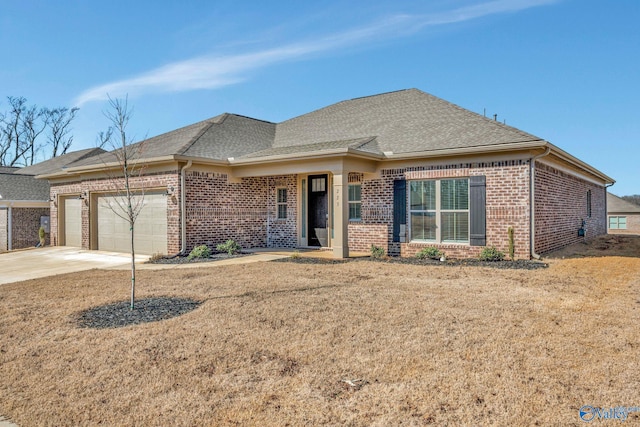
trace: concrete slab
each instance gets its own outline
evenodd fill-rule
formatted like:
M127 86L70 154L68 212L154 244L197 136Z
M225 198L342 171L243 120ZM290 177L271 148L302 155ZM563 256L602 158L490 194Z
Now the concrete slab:
M99 268L111 268L118 267L127 268L130 264L130 255L125 253L94 251L71 247L46 247L5 253L0 254L0 285L19 281ZM148 260L150 256L142 255L136 255L136 262L137 266Z
M2 415L0 415L0 427L18 427L17 425L13 423Z

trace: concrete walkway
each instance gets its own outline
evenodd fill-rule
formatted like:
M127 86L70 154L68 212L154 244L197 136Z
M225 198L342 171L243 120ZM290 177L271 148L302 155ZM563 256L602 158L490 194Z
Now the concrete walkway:
M0 427L18 427L17 425L11 422L1 415L0 416Z

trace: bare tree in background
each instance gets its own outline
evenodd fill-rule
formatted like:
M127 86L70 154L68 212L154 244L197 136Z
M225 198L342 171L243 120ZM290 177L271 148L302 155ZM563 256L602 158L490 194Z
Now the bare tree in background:
M61 108L45 109L44 112L47 117L47 123L49 128L48 141L52 158L66 154L73 141L73 137L70 133L70 124L77 114L78 108L73 108L59 107Z
M23 97L10 97L6 97L9 103L10 109L7 113L3 114L0 121L0 165L9 166L19 166L24 153L29 150L24 141L24 129L22 125L23 118L27 109L26 104L27 100Z
M111 123L109 128L98 135L98 139L104 145L108 145L114 150L109 153L115 157L104 163L112 189L115 195L107 206L114 214L128 222L130 230L131 276L131 293L130 310L135 309L135 278L136 274L135 261L135 246L134 242L135 224L144 203L144 187L142 183L134 187L132 181L136 178L142 176L144 171L144 164L141 159L145 141L135 143L131 137L127 135L127 127L133 111L129 109L127 100L109 98L109 110L104 113Z
M70 124L76 115L78 108L69 109L65 107L52 109L40 108L35 105L28 106L26 98L7 96L9 111L0 112L0 166L29 166L41 160L45 160L66 153L74 139L70 134ZM48 135L45 143L40 142L44 136L43 133Z
M634 195L622 196L621 198L627 201L635 204L640 206L640 195L638 194Z

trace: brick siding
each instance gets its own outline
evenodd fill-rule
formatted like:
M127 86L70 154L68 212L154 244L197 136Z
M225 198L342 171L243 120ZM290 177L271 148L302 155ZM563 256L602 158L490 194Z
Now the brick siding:
M623 234L640 235L640 214L636 213L636 214L631 213L629 214L613 214L608 216L626 217L627 223L627 229L608 229L608 234ZM607 217L607 228L609 222Z
M49 208L12 208L12 249L18 249L32 247L36 246L40 241L38 232L41 224L41 216L49 216ZM49 243L47 236L47 244Z
M147 175L139 177L130 177L130 184L132 189L165 189L169 187L175 188L172 196L167 198L167 249L169 253L177 253L180 249L180 210L179 201L180 195L179 174L177 170L171 172ZM56 201L56 195L62 196L82 194L86 192L91 196L92 192L108 193L122 187L122 180L94 179L71 183L52 183L50 187L51 197ZM82 231L82 248L90 249L90 225L89 221L90 209L90 203L85 199L81 205ZM60 236L58 236L58 211L61 207L53 203L50 211L51 217L51 244L60 245Z
M584 180L547 165L537 162L535 173L535 252L542 254L568 245L585 241L606 233L606 191L604 187ZM587 191L591 191L591 217L587 211ZM578 231L585 220L585 237L578 236Z
M450 257L462 258L478 256L482 248L465 244L452 244L417 242L394 243L392 234L393 218L393 180L398 179L416 180L429 179L440 179L481 175L486 176L486 216L487 246L494 246L503 252L508 252L508 228L513 226L515 241L515 258L526 260L529 256L529 163L525 160L499 162L454 164L430 167L417 167L382 170L380 179L364 180L362 187L362 225L376 224L385 225L387 236L387 250L391 255L412 256L421 249L428 246L435 246L442 250ZM407 224L409 224L409 212L407 212Z

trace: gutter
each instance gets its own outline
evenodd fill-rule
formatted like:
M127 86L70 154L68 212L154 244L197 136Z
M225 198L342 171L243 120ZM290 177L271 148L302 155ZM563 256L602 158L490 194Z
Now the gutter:
M530 249L531 257L538 260L542 257L535 252L535 161L550 154L551 148L547 146L545 152L536 156L533 156L530 160Z
M180 207L181 229L181 249L178 255L183 255L186 250L186 186L185 171L192 166L192 160L188 160L188 161L180 170Z

